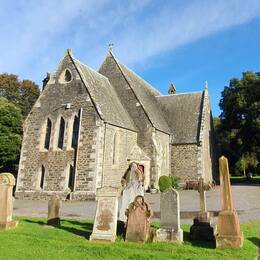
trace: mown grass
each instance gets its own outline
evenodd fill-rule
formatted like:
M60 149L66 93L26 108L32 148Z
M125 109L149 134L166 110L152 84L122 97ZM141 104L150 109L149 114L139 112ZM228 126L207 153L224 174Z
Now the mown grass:
M180 245L168 243L151 243L141 244L124 242L121 236L118 237L116 242L111 244L107 243L95 243L88 240L91 233L93 224L91 222L74 220L62 220L62 228L55 228L45 227L45 219L35 218L19 218L19 224L16 230L0 231L0 259L8 260L11 259L24 259L28 260L33 259L48 259L63 260L68 259L72 260L77 259L147 259L216 259L247 259L245 260L254 259L257 255L258 245L260 241L260 220L246 223L241 226L245 237L244 245L242 249L215 249L213 243L197 242L190 241L188 234L190 225L183 225L184 235L184 243Z

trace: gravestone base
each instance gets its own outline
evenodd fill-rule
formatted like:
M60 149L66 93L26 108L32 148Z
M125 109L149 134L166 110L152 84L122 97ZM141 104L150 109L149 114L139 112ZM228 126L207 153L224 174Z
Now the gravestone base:
M96 242L107 242L107 243L111 242L115 242L116 238L116 235L114 235L110 234L112 235L107 234L109 235L94 233L92 233L89 240Z
M157 230L156 235L156 241L161 242L165 242L182 243L183 241L183 230L181 229L180 228L177 232L175 229L169 228L161 228Z
M225 210L220 212L218 218L217 233L215 237L216 239L216 247L219 248L239 248L243 246L243 242L244 238L243 234L240 230L239 220L238 217L237 213L234 209L232 210Z
M53 219L48 219L47 224L48 225L56 227L60 227L60 218L51 218Z
M5 222L0 222L0 230L7 230L16 228L18 224L18 221L11 220L13 221Z
M195 217L194 222L190 229L190 236L192 240L200 240L209 241L213 241L215 240L214 235L214 229L211 225L209 220L209 222L203 222L198 219L200 218L196 218Z
M244 237L242 231L241 234L237 236L233 236L229 235L222 236L217 234L215 238L216 238L216 248L241 248L243 245Z

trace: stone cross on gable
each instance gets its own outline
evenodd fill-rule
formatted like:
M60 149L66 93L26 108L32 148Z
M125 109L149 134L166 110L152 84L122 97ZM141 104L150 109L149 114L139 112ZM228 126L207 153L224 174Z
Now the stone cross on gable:
M114 45L113 43L109 43L108 47L109 45L109 51L112 51L112 49Z

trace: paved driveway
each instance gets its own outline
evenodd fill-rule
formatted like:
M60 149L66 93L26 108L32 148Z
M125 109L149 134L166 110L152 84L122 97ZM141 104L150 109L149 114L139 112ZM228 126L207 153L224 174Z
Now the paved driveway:
M260 186L248 186L236 185L232 187L234 203L235 209L236 207L241 223L249 220L260 219ZM81 202L73 201L62 202L61 217L66 218L71 218L94 219L96 207L96 201L85 201ZM197 191L189 190L180 191L181 222L182 223L192 223L192 220L198 211L199 209L199 195ZM47 201L15 200L14 207L14 216L47 217ZM218 186L206 193L208 210L212 212L213 215L217 216L217 214L220 209L220 188ZM145 194L146 197L150 203L155 214L154 215L153 220L158 220L160 217L160 199L159 194Z

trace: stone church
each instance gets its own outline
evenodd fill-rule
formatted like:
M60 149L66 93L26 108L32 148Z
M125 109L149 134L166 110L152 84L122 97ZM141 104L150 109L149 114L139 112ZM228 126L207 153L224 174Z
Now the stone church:
M179 177L181 183L191 180L196 180L201 176L207 181L212 181L214 160L213 143L213 129L209 98L207 88L199 92L183 94L176 94L173 85L170 89L171 94L165 96L126 66L119 61L110 50L98 71L93 70L74 58L69 48L59 64L55 73L44 80L45 87L28 116L24 124L24 133L16 189L16 198L45 199L54 193L60 195L63 199L84 200L94 198L97 188L108 185L116 187L120 185L121 178L130 163L134 161L139 163L145 173L145 188L158 187L158 180L161 175L174 175Z

